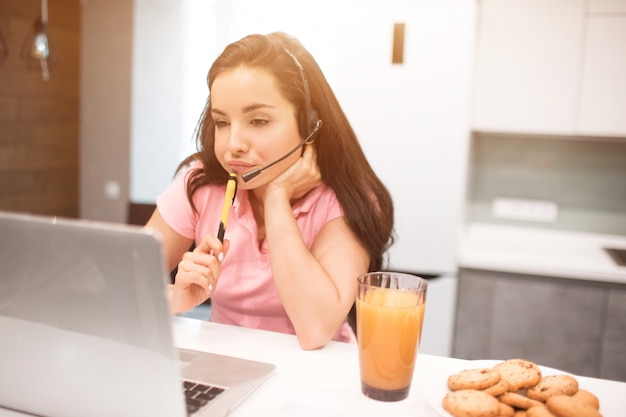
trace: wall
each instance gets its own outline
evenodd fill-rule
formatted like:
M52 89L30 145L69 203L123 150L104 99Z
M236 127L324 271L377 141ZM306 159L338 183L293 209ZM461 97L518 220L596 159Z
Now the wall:
M182 6L189 1L155 0L135 0L135 13L132 26L134 47L132 53L131 69L132 73L131 98L132 102L130 142L130 181L129 200L135 203L154 203L157 196L172 180L176 167L183 157L179 149L183 139L182 111L183 107L183 84L187 77L182 70L184 45L182 41L182 36L186 29L182 18ZM203 55L211 52L211 47L197 53ZM196 108L196 118L200 113L202 107ZM207 21L207 27L212 28L212 22ZM190 133L185 137L189 141Z
M81 93L80 206L81 218L119 222L126 222L129 184L131 103L131 62L133 43L133 0L83 0L82 15L84 28L81 49Z
M49 39L51 54L51 73L49 81L43 81L40 70L30 70L20 55L27 35L31 33L34 21L40 14L40 0L2 0L0 4L0 29L8 47L8 55L0 63L0 210L5 210L72 217L78 217L79 81L79 51L81 28L79 0L51 0L48 7Z
M482 133L473 137L468 210L470 221L507 224L613 234L626 235L626 141L617 139L613 140L598 138L561 138L552 136L492 134ZM558 215L556 221L548 223L525 222L495 218L492 213L491 206L494 199L503 197L519 199L546 200L558 204Z

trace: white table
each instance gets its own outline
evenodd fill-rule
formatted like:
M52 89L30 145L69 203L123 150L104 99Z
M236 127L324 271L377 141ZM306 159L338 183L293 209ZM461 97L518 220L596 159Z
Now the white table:
M261 416L294 417L322 416L327 417L358 417L376 416L403 417L434 417L440 415L430 405L424 394L434 387L445 387L445 380L451 371L471 367L471 363L458 359L422 354L418 355L417 364L409 397L403 401L388 403L376 401L365 397L360 390L357 345L332 342L322 349L311 351L301 350L295 336L212 323L190 318L175 317L174 322L174 335L177 346L273 363L277 366L275 372L232 413L233 417ZM626 383L581 377L581 386L590 388L600 399L603 417L624 416L624 399L626 395ZM17 417L23 414L0 408L0 417Z
M275 416L284 417L317 416L342 417L359 416L422 417L439 415L429 404L424 394L425 388L437 384L444 384L449 371L468 364L463 360L423 354L419 354L409 397L405 400L391 403L380 402L365 397L360 390L360 384L357 345L332 342L322 349L313 351L301 350L295 336L222 325L193 319L175 318L175 339L178 346L273 363L278 367L273 375L266 381L232 413L232 417L260 416ZM587 387L600 398L603 417L623 416L626 393L626 383L589 378L579 378L584 380L580 385Z

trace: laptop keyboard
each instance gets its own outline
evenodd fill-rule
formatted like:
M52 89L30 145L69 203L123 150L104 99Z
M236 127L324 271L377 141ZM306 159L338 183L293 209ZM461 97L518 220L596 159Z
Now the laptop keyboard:
M183 381L183 384L187 409L187 415L190 416L194 414L224 391L225 389L209 385L188 381Z

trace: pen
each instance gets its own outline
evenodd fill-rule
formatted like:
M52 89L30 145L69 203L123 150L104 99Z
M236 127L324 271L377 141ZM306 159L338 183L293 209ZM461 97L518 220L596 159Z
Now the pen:
M223 242L225 232L230 209L234 202L237 189L237 175L235 171L231 171L231 172L227 183L222 212L217 236L220 241Z

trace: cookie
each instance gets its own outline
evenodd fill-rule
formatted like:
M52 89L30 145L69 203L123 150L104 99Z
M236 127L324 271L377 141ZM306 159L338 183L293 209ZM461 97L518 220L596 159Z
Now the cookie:
M574 394L578 391L578 382L573 376L561 374L563 375L556 375L544 376L538 384L527 389L526 395L530 398L538 401L545 402L551 397L557 395L568 395L570 396Z
M547 407L548 406L542 405L538 405L540 406L534 406L526 410L526 417L556 417L555 415L551 413Z
M493 369L499 372L502 378L508 381L510 385L510 391L515 392L522 389L531 387L539 383L542 377L541 371L537 365L530 361L522 359L510 359L499 363L494 366Z
M500 408L499 416L502 417L513 417L515 413L515 409L512 407L504 403L500 402L499 404Z
M455 417L499 417L500 407L497 399L489 395L477 390L458 390L446 394L442 402L443 408Z
M598 410L577 400L570 396L564 395L557 395L548 399L546 403L547 408L557 417L602 417Z
M538 406L543 405L543 403L529 398L521 394L512 392L507 392L498 397L499 400L504 403L516 408L529 410L528 409L534 406Z
M516 410L513 416L514 417L527 417L527 411L525 410Z
M492 386L500 380L500 374L492 369L486 368L482 369L474 369L464 370L449 376L447 380L448 388L453 391L465 389L468 390L481 390Z
M480 390L486 393L495 397L497 397L509 391L510 384L505 380L501 378L500 379L496 384L495 384L487 388Z
M597 410L599 410L600 406L600 402L597 396L590 392L585 390L579 389L576 393L572 395L572 398L586 405L591 406Z

